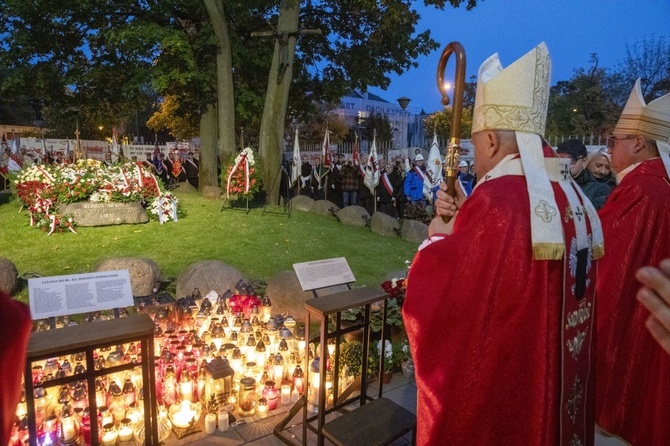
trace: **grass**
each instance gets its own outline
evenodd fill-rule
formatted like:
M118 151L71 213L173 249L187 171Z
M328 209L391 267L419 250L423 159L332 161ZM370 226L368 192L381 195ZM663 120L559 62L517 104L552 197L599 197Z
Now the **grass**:
M139 256L151 258L160 266L163 277L177 277L188 265L201 260L219 260L237 268L249 279L261 278L269 281L278 271L291 270L294 263L337 257L346 257L356 279L356 285L377 286L388 273L404 269L406 260L411 260L417 248L416 244L396 238L379 236L368 229L343 225L333 218L294 210L289 219L281 207L268 208L272 213L262 214L262 208L254 208L248 213L228 209L220 211L221 201L205 198L196 192L176 191L181 204L188 215L176 223L171 222L162 226L154 220L146 224L78 228L78 234L58 233L49 236L39 230L29 226L29 217L25 211L19 213L19 201L0 193L0 256L8 258L15 264L20 274L31 272L46 276L92 272L101 259L116 256ZM19 299L27 301L27 289L18 294Z

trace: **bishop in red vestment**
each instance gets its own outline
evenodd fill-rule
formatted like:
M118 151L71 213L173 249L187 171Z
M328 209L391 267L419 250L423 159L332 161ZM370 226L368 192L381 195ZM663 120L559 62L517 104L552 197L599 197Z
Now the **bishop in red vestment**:
M670 358L656 342L644 325L649 313L636 299L636 293L641 286L635 278L635 272L642 266L656 266L662 259L670 257L670 181L668 175L670 164L669 146L665 143L670 135L670 94L645 105L639 90L639 79L613 133L612 167L620 172L620 181L599 213L606 244L605 254L601 261L597 285L597 376L596 423L606 433L618 436L632 445L657 446L670 444ZM653 140L655 148L649 146L649 140Z
M546 46L542 45L505 70L491 73L486 67L496 64L487 59L480 70L472 138L479 183L458 211L452 227L431 236L415 256L408 277L403 316L416 367L418 445L593 445L594 362L591 348L594 340L595 248L602 248L597 215L571 178L567 162L559 160L549 146L542 146L538 133L542 133L546 111L542 104L522 102L515 112L539 119L509 119L503 114L490 112L496 105L479 96L493 89L516 92L506 105L515 105L524 94L515 88L538 88L538 77L548 74L548 67L532 65L545 59ZM535 72L534 84L519 87L519 75ZM542 182L548 187L541 191L533 190ZM439 192L437 206L447 198ZM493 80L489 86L480 80L489 78ZM539 128L530 123L543 122ZM500 101L500 94L490 95Z

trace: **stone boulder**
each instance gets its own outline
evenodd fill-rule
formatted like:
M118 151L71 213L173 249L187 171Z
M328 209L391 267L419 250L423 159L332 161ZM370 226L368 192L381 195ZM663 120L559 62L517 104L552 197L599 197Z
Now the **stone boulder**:
M428 225L416 220L404 219L402 225L402 231L401 235L402 239L411 242L420 243L428 237Z
M87 202L89 201L60 205L58 208L59 212L65 215L72 214L77 225L83 227L147 223L149 220L147 213L139 202L127 203L122 203L110 202L106 203L98 202Z
M314 201L313 199L305 195L298 195L291 198L291 202L293 209L300 211L308 212L311 211Z
M398 232L400 229L400 223L394 218L382 212L375 212L371 218L371 228L372 232L376 233L383 236L399 236Z
M221 295L229 290L233 290L238 281L242 280L247 281L239 270L227 264L217 260L205 260L194 263L188 266L179 276L176 283L176 298L184 297L191 294L195 288L198 288L202 296L207 295L212 290Z
M207 198L211 198L218 199L220 198L223 192L222 188L221 188L217 186L204 186L202 190L202 195Z
M184 182L180 182L175 185L175 189L177 190L191 192L189 191L194 191L198 190L191 185L191 184L186 181L182 181Z
M147 258L133 257L114 257L100 260L94 271L103 271L122 270L127 269L129 272L132 292L133 296L146 296L151 294L156 283L160 278L160 270L157 264L152 260Z
M10 295L16 290L18 283L18 272L15 266L12 261L4 257L0 257L0 292Z
M328 200L315 200L312 206L311 211L312 212L319 215L328 216L333 216L331 210L332 208L336 214L340 209L336 204Z
M273 276L268 283L265 293L271 300L272 304L272 315L286 313L291 315L297 320L303 322L306 320L305 305L305 301L313 297L313 293L303 291L300 284L297 276L294 271L280 271Z
M364 227L370 218L370 216L365 208L358 206L348 206L343 208L337 212L337 217L340 222L347 225Z
M398 270L387 273L384 277L384 281L395 279L407 278L408 269L404 269L402 270Z

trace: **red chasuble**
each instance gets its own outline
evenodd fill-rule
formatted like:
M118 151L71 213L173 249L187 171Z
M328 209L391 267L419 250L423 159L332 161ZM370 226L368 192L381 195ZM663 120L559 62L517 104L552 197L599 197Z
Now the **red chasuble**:
M655 341L644 325L649 313L636 299L635 294L641 286L633 276L638 268L649 265L657 266L662 259L670 257L670 184L660 157L642 163L629 173L614 190L599 213L605 239L605 254L600 263L597 290L597 377L596 422L604 430L622 438L631 444L649 446L670 444L670 358Z
M19 401L21 393L21 377L25 366L27 347L32 325L28 307L24 304L14 300L0 291L0 340L1 344L0 350L0 445L8 445L12 426L15 420L16 407Z
M586 291L580 302L576 299L566 264L574 267L574 257L568 247L568 260L534 261L532 255L529 204L525 176L504 176L481 183L459 212L452 234L421 249L414 259L409 275L403 315L415 363L418 392L418 445L568 445L587 446L593 444L593 359L591 355L594 321L592 316L595 285L595 262L589 260ZM568 243L573 246L575 233L565 196L558 183L552 183Z

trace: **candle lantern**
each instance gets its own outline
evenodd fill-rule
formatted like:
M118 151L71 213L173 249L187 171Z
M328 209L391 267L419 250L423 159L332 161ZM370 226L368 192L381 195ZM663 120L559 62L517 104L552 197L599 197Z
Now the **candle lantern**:
M238 404L240 415L245 417L254 415L256 403L258 396L256 392L256 380L252 377L245 377L240 380L240 390Z
M136 394L137 396L136 388L133 383L131 378L127 377L124 381L124 385L122 391L123 391L126 407L128 407L136 401Z
M181 400L187 400L193 402L194 400L194 396L193 387L194 387L190 372L186 368L182 372L180 381L179 386L179 391Z
M27 404L25 394L25 390L22 390L20 401L16 408L15 414L17 419L21 420L26 416L27 412Z
M225 336L225 332L223 326L217 322L215 326L212 328L210 333L212 342L216 345L216 352L220 349L223 343Z
M304 373L300 365L297 365L294 370L292 377L294 391L301 395L303 394L304 390Z
M180 403L172 405L169 410L169 417L172 423L174 431L178 439L182 438L193 433L200 432L200 429L197 423L200 418L202 409L200 403L192 403L189 401L185 400Z
M241 375L243 372L242 356L241 351L238 347L235 347L232 352L232 358L230 362L230 364L236 374Z
M87 393L87 388L83 382L78 382L75 386L72 395L72 404L73 408L79 408L84 409L88 404L87 397L88 397Z
M257 415L261 418L266 418L268 415L268 403L266 398L260 398L257 403Z
M168 365L165 371L163 379L162 388L162 400L164 404L169 405L174 404L177 399L177 385L176 374L173 365Z
M234 372L226 359L217 357L205 365L203 368L205 376L205 384L202 397L203 404L208 412L216 412L219 407L223 407L226 403L231 393L232 387L232 380Z
M265 344L261 338L256 345L255 350L255 360L260 368L265 368L266 358L266 348Z
M85 366L79 361L77 361L73 372L75 375L85 373L86 371Z
M320 387L320 360L317 356L311 363L309 373L308 407L310 411L314 412L318 412L318 407Z
M247 339L245 346L245 353L248 363L249 361L256 362L256 340L254 334L250 333Z
M266 322L271 318L272 312L272 305L270 297L267 294L262 300L262 313L261 311L262 319L265 323Z
M284 374L284 361L282 355L278 352L273 359L273 373L275 381L280 382L282 381Z
M265 386L262 392L262 396L268 401L268 410L275 410L278 404L280 396L280 392L276 387L276 382L271 380L265 382Z
M242 307L243 299L239 294L232 294L228 300L227 304L228 308L232 314L237 314L237 313L242 311Z
M121 420L118 430L118 439L121 441L128 441L132 440L133 436L133 424L131 418L125 418Z
M79 444L79 438L81 430L80 423L76 416L72 406L65 406L60 416L58 427L58 436L61 445L72 445Z
M109 401L108 408L109 412L113 415L115 421L119 421L125 417L125 413L127 408L124 397L122 389L116 384L116 381L111 381L109 388Z
M102 435L102 446L115 446L118 438L118 431L113 423L109 423L104 425L103 424Z
M248 288L248 295L244 299L242 305L243 310L245 318L250 319L251 315L254 310L254 308L258 309L262 304L261 300L255 295L253 288Z

